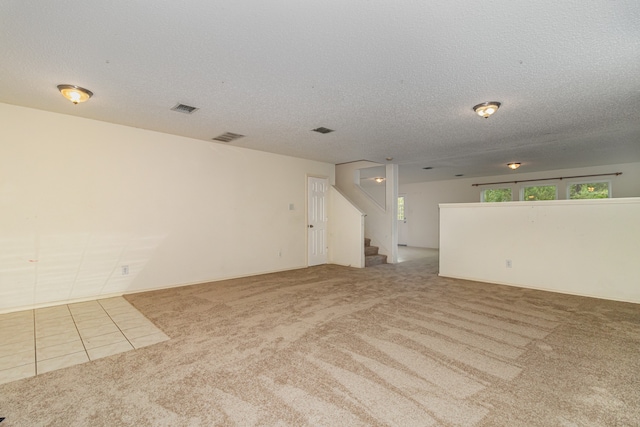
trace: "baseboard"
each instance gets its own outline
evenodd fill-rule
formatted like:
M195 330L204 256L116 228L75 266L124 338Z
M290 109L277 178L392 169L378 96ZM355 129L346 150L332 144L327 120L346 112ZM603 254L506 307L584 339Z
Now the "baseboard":
M104 299L122 296L124 293L114 293L112 294L108 294L96 296L91 296L80 298L71 299L35 304L22 306L9 308L0 310L0 314L4 314L9 313L20 311L31 310L55 306L71 304L90 301L94 301L100 299Z
M571 292L563 290L554 289L516 284L504 282L483 280L475 278L438 274L439 277L450 278L462 280L508 286L550 292L569 295L599 299L637 304L640 304L640 300L635 300L616 298L599 295L595 295L586 293Z
M236 279L276 273L301 269L308 268L307 266L298 266L300 267L295 267L283 269L267 271L242 275L231 276L202 281L185 283L181 284L167 285L167 286L138 289L134 291L124 292L123 296L124 295L131 295L140 293L184 287L204 284Z
M50 302L13 307L0 310L0 314L12 313L13 312L37 309L60 305L64 305L110 298L115 297L159 290L209 283L213 283L221 281L239 278L256 276L306 268L306 266L300 266L291 268L276 270L237 276L232 276L197 282L178 284L159 287L148 288L132 291L124 291L117 293L89 296L80 298L54 301Z

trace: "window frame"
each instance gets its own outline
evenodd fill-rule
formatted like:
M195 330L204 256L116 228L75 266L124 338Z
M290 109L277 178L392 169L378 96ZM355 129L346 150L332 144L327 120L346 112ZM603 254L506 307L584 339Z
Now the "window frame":
M503 202L489 202L485 200L485 192L488 190L492 190L509 189L511 192L511 200L508 201L514 201L514 190L513 186L490 186L480 191L480 202L483 203L505 203Z
M571 181L567 181L566 188L566 200L591 200L589 199L570 199L571 187L572 185L585 184L608 183L608 198L612 198L612 180L602 179L604 180L589 180Z
M526 188L537 187L549 187L553 186L555 189L555 198L549 200L558 200L559 190L558 186L559 187L558 183L549 184L543 183L539 183L541 184L523 185L520 188L519 200L522 201L528 201L532 202L539 201L545 201L543 200L533 200L525 199L524 197Z
M396 218L399 221L405 221L406 219L406 199L404 194L400 194L402 195L398 195L396 202L396 207L397 211ZM402 212L399 211L401 211L400 206L400 199L402 199ZM400 213L402 213L403 217L404 218L400 219Z

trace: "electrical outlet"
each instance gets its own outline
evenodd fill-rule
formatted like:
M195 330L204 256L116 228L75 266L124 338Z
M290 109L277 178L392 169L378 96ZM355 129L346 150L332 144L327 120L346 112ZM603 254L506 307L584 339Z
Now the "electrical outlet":
M506 268L512 268L512 260L508 259L507 259L505 263L506 264Z
M278 257L282 257L282 251L281 248L278 252Z
M129 266L127 265L123 265L121 268L121 274L124 275L128 275L129 273Z

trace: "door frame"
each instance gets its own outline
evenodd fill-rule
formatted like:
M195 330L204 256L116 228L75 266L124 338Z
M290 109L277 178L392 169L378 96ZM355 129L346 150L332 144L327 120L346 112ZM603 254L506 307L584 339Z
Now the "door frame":
M397 229L397 237L398 235L397 244L399 246L407 246L408 239L407 218L407 211L406 206L407 208L406 200L407 202L406 193L398 193L396 200L399 200L402 196L403 200L404 214L403 224L401 226L400 222L401 220L397 219L397 211L396 209ZM403 243L401 243L400 234L401 236L401 230L405 232L403 237L407 240Z
M329 176L325 175L311 174L307 173L305 177L305 214L304 218L305 238L305 254L306 266L309 267L309 234L308 230L309 208L309 178L323 179L327 181L327 189L332 185ZM330 207L328 201L329 199L327 191L326 195L325 206L329 209ZM328 236L330 231L328 231L329 225L329 220L327 217L327 246L329 242ZM329 263L328 254L327 256L327 263ZM330 248L328 248L327 253L329 252Z

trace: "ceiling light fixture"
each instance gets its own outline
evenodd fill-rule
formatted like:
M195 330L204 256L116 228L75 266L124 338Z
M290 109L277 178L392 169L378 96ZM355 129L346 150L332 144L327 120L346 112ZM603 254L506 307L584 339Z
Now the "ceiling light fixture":
M497 111L501 104L500 102L490 101L492 102L485 102L477 105L472 108L480 117L487 118L493 114Z
M334 130L324 127L320 127L312 130L315 132L319 132L317 133L325 134L333 132Z
M518 169L521 165L521 163L516 162L512 162L507 164L508 167L513 170Z
M75 104L86 101L93 96L93 93L90 91L81 87L73 85L67 85L65 84L56 86L63 96Z
M378 183L381 183L385 181L385 178L381 177L377 177L373 179Z

